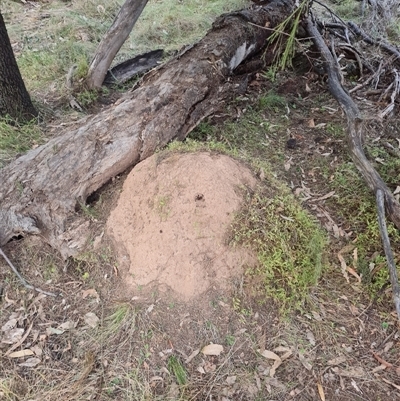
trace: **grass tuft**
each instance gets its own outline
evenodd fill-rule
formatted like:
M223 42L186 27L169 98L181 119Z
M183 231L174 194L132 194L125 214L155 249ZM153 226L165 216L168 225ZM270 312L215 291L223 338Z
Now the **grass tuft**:
M136 55L155 48L164 48L167 52L198 41L211 26L216 17L225 12L245 7L249 2L241 0L233 0L229 2L202 0L188 0L184 1L174 0L168 1L150 1L145 8L129 39L129 49L133 49Z
M24 153L30 149L39 145L44 142L42 130L35 119L27 123L22 125L15 121L9 118L0 119L0 168L10 161L19 154Z
M286 313L294 309L300 309L310 293L310 289L315 285L322 272L324 250L327 244L327 237L318 224L297 202L291 195L269 194L260 188L253 193L247 193L246 205L237 216L233 226L233 237L235 243L244 245L256 251L259 263L256 267L248 270L249 276L256 277L260 285L259 290L267 297L271 297L279 303L281 310Z
M103 326L100 331L100 340L110 342L113 338L118 336L121 332L125 331L130 333L135 330L136 316L135 312L131 306L127 303L121 303L115 307L115 310L108 316L104 318Z
M270 91L264 95L259 98L259 107L261 110L265 110L265 109L274 111L278 111L283 108L287 107L287 102L285 98L277 94L272 91Z
M172 355L168 360L168 367L170 371L174 376L178 384L182 386L186 384L187 382L187 373L185 369L179 360L176 356Z

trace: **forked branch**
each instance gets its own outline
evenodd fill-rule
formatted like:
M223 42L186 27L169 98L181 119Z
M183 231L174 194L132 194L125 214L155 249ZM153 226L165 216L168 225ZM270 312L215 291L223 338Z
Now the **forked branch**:
M309 17L306 22L309 34L322 56L328 77L328 83L329 89L332 95L337 101L346 115L347 119L347 139L352 159L358 169L371 190L375 193L380 203L384 204L389 217L399 230L400 228L400 205L396 200L388 187L366 157L362 146L363 130L363 118L357 106L351 97L344 89L341 84L341 78L338 64L329 49L316 26ZM398 287L396 270L392 271L394 264L389 261L394 258L390 258L391 252L387 236L387 232L383 223L382 212L379 217L381 237L383 241L388 262L393 289L396 310L400 318L400 291Z
M395 306L398 318L400 321L400 290L396 266L394 260L394 256L391 247L386 224L384 205L384 200L382 191L378 188L376 195L378 218L379 227L382 240L387 262L391 284L392 285L393 299Z

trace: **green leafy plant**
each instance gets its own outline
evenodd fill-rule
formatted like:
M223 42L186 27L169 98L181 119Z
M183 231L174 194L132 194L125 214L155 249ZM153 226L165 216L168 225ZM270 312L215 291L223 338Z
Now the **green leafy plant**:
M0 168L18 154L25 152L33 147L40 145L45 139L38 121L35 119L26 124L20 124L16 121L10 118L0 119Z
M82 107L86 107L98 100L98 92L94 90L85 90L79 93L78 92L77 98L78 102Z
M287 105L287 102L285 98L277 94L272 91L269 91L268 93L262 96L260 96L259 101L259 105L260 109L264 110L265 109L272 110L276 111L283 108Z
M80 209L84 215L88 218L92 220L96 220L98 218L98 214L95 209L91 206L83 202L79 202L79 205Z
M227 335L225 339L226 344L229 346L233 346L235 344L236 340L235 336L231 335Z

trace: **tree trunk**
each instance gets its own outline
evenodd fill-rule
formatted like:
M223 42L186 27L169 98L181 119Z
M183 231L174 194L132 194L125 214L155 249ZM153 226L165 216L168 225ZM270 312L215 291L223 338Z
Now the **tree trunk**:
M15 59L2 14L0 13L0 117L9 116L17 120L29 120L36 116L37 112L32 104L30 97L27 91Z
M112 25L100 43L89 68L88 74L86 82L89 89L95 89L101 87L108 70L115 56L128 37L148 1L149 0L126 0L119 12Z
M267 5L221 16L214 24L212 29L200 42L183 52L174 59L145 76L141 86L121 99L112 108L81 121L78 128L66 131L46 144L31 151L0 170L0 246L16 235L27 233L39 233L65 256L73 254L79 247L82 235L79 231L82 223L74 212L80 203L84 203L88 196L113 177L146 158L173 139L181 140L208 115L218 108L220 103L233 89L226 79L244 59L262 49L273 28L289 15L293 7L293 2L289 0L276 0Z

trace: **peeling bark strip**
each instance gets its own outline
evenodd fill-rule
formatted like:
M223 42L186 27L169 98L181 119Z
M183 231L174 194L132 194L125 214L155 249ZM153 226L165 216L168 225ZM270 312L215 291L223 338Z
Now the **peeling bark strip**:
M205 117L211 114L230 87L224 84L234 68L246 58L262 49L272 31L259 28L253 25L273 28L287 17L293 9L293 0L275 0L266 6L258 7L224 15L217 20L208 34L197 44L160 68L149 73L137 90L128 94L108 110L82 120L79 128L64 132L44 145L31 151L0 170L0 246L6 243L12 236L27 233L39 233L65 256L73 254L79 237L79 223L74 215L75 208L78 202L85 202L86 198L110 179L149 156L173 139L181 140Z

